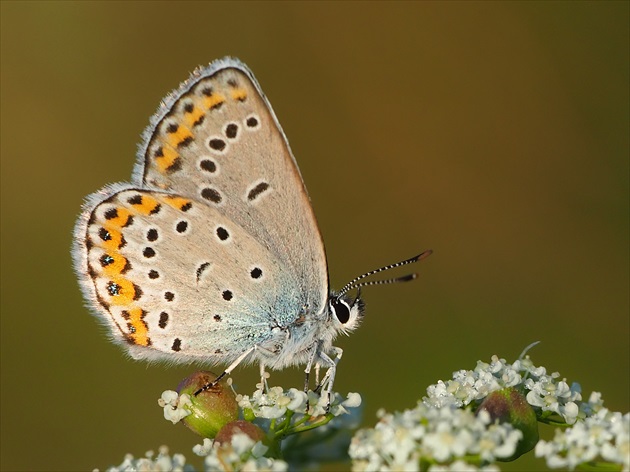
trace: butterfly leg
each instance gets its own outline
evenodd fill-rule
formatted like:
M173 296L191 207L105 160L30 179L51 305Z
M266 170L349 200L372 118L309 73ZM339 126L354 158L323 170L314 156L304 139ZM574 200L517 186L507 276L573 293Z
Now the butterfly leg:
M324 391L327 396L327 412L330 408L330 404L336 371L337 364L343 355L343 349L336 347L332 347L335 354L334 360L330 358L327 354L320 352L319 357L328 368L321 383L318 384L316 391Z
M327 403L326 408L326 412L328 412L330 408L331 395L336 371L336 362L330 358L326 353L320 352L319 356L322 362L326 365L327 369L326 373L324 377L315 390L315 392L321 392L325 394Z
M304 371L305 373L305 377L304 392L308 394L309 386L309 380L311 369L313 365L314 361L317 356L318 352L318 347L314 348L310 354ZM316 368L317 370L317 366L316 364Z
M318 356L320 347L318 343L312 350L309 356L305 370L305 374L304 393L308 394L310 384L309 380L310 374L313 364ZM319 362L315 363L316 375L316 385L318 384L319 374ZM310 407L310 406L308 397L307 395L306 409L307 413Z
M333 346L332 349L335 355L334 360L329 357L323 353L320 353L320 357L329 366L329 370L334 365L335 370L337 365L343 354L343 349ZM329 390L332 390L331 376L334 382L334 377L335 373L333 368L332 372L327 371L321 383L317 383L316 391L320 391L328 382L329 385ZM317 371L320 366L319 363L316 366ZM323 356L327 357L325 360Z
M316 363L315 366L315 384L318 385L319 385L320 377L320 370L321 366L320 363Z
M265 366L264 362L260 362L260 371L261 381L259 385L259 389L262 393L262 391L268 392L269 390L267 380L269 377L269 373L265 371Z
M196 391L194 394L196 396L203 392L208 390L212 388L220 382L223 378L231 373L249 354L259 348L255 345L246 351L242 354L229 366L213 381L206 384Z

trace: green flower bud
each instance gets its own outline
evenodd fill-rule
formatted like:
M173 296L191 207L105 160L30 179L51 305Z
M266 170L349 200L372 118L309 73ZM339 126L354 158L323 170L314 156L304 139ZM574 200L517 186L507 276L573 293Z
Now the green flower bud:
M178 386L176 391L180 394L186 394L190 397L191 403L185 407L192 413L182 420L188 428L199 435L210 439L214 438L219 430L229 423L238 419L238 406L234 392L225 382L221 382L209 389L195 395L197 391L217 378L217 374L207 371L199 371L184 379Z
M501 423L507 422L523 433L523 437L520 441L513 456L503 459L496 459L503 461L512 461L533 449L539 440L538 427L536 415L533 409L524 396L517 390L513 388L508 388L496 391L488 395L477 409L477 413L482 410L486 410L490 415L493 420L497 420Z

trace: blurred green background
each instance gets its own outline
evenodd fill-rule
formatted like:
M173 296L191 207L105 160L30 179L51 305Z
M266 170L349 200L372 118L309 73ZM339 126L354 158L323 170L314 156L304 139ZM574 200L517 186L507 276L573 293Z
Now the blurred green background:
M364 425L373 425L378 407L394 410L413 407L428 385L497 354L512 362L530 341L543 341L531 354L536 363L582 384L585 395L600 390L609 409L629 410L629 2L266 3L136 2L0 2L1 6L2 308L2 470L86 470L120 463L127 452L139 455L164 443L192 459L191 446L201 441L179 424L176 428L164 421L155 401L163 390L174 386L194 369L129 362L85 309L71 267L69 250L73 225L84 196L111 182L129 180L139 136L164 94L177 86L198 65L226 55L236 55L252 68L269 98L289 138L309 190L326 244L332 283L337 288L359 273L433 248L436 253L417 267L422 276L415 283L364 290L368 313L360 330L337 343L346 350L335 387L339 392L360 391L365 403ZM253 392L257 368L238 369L233 378L242 393ZM301 386L303 379L298 368L271 375L272 385ZM530 455L505 469L545 468Z

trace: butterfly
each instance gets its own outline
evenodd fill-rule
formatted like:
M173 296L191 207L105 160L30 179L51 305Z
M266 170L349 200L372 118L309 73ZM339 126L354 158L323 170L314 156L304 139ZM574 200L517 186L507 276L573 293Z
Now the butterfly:
M416 274L382 281L360 282L366 276L423 259L430 251L357 277L338 292L331 292L324 246L303 180L282 128L253 74L241 61L227 57L195 71L187 81L165 98L144 132L130 183L114 183L89 196L75 226L73 251L74 265L87 305L108 328L113 341L123 346L132 358L173 363L201 362L228 366L214 384L240 364L255 362L272 369L305 364L307 377L313 366L328 368L322 384L330 394L341 350L332 346L337 334L353 332L362 318L365 307L359 294L351 298L347 292L372 284L411 280Z

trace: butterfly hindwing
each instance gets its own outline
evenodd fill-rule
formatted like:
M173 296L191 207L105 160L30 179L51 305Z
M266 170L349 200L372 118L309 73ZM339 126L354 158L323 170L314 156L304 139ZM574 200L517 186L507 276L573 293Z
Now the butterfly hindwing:
M86 226L87 244L86 269L91 276L93 293L101 314L108 318L112 326L128 344L134 357L151 358L164 357L171 360L175 352L180 360L204 359L216 362L232 359L243 351L239 347L254 343L263 345L270 338L269 315L275 308L277 292L291 283L287 273L263 246L257 242L242 228L216 210L187 198L172 194L131 188L126 188L115 193L95 207ZM290 287L294 303L298 303L296 287ZM238 265L231 261L234 250L239 254Z

